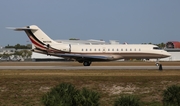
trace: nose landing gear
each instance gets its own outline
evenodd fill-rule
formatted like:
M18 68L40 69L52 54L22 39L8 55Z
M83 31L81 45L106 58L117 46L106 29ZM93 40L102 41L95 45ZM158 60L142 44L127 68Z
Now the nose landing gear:
M160 71L162 71L163 70L162 65L161 63L160 65L159 59L157 59L155 64L157 65L155 66L158 66Z
M160 64L159 59L157 59L155 63L156 66L159 66Z

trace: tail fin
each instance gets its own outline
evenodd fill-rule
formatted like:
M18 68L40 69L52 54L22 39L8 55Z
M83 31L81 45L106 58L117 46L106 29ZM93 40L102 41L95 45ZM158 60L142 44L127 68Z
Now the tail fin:
M35 47L43 50L46 50L47 46L53 43L57 43L54 41L42 31L39 27L35 25L32 25L30 26L19 28L12 28L16 31L25 31L25 32L28 36L31 41L34 45Z

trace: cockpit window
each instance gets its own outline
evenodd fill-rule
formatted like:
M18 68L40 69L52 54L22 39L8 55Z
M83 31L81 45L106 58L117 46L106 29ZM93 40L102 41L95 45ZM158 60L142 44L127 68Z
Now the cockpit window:
M161 48L157 47L153 47L153 49L159 50Z

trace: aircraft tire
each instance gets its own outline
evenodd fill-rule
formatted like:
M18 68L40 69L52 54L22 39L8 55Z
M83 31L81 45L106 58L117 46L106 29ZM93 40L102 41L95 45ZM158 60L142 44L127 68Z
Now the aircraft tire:
M89 61L84 61L83 64L85 66L90 66L91 64L91 62Z

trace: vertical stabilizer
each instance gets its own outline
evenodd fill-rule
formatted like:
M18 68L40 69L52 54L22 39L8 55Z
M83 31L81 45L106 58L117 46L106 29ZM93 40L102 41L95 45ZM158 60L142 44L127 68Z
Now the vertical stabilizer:
M38 26L34 25L30 25L30 26L19 28L11 28L9 29L14 29L16 31L25 31L25 32L31 41L33 45L34 45L36 50L38 50L48 53L46 54L51 53L60 53L69 52L70 50L69 48L71 47L67 44L64 44L58 43L53 40L42 31Z
M41 42L45 44L55 43L52 39L43 32L39 27L35 25L30 25L32 26L27 26L27 28L31 29L29 30L25 30L29 37L31 36L35 38L36 40L36 38ZM38 30L33 30L36 29Z
M49 45L57 43L54 41L42 31L39 27L35 25L32 25L30 26L19 28L14 28L15 31L25 31L25 32L35 47L40 49L42 50L46 50Z

